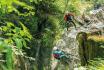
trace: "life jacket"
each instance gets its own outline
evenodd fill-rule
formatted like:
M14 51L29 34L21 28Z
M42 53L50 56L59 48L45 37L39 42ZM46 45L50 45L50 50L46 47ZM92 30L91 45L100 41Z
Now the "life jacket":
M58 50L54 50L53 53L53 57L57 59L60 59L63 54L64 56L64 53L62 51Z
M72 21L74 16L72 13L69 13L65 15L64 18L65 21Z

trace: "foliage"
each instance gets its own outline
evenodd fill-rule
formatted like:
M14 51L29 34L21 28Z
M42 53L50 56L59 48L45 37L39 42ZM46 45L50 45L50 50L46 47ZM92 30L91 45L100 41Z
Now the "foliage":
M102 42L103 44L104 40L104 36L98 36L94 35L96 36L89 36L88 39L93 40L97 42Z
M93 70L103 70L104 68L104 60L100 58L96 58L93 60L89 61L89 66L86 68Z
M20 12L15 7L14 5L23 6L25 8L29 10L33 9L32 7L23 2L20 2L19 0L9 0L7 1L7 0L2 0L0 1L0 7L2 11L2 13L8 13L8 12L16 11L19 14ZM13 4L15 4L13 5Z
M32 37L29 33L26 27L21 23L22 27L22 28L17 27L14 25L12 24L14 23L6 22L8 24L5 26L0 27L1 31L2 32L1 37L3 37L3 42L1 39L0 44L0 48L1 52L5 52L6 53L5 57L6 55L6 60L7 68L8 70L12 70L13 68L13 57L14 59L13 54L12 47L10 47L14 45L15 46L19 49L22 49L22 47L27 47L26 41L29 42L29 41ZM8 45L12 45L10 46Z
M1 31L2 32L4 33L0 35L2 36L6 39L5 40L6 43L14 45L16 43L16 45L18 48L22 48L22 46L26 47L26 41L30 41L28 40L32 38L32 37L29 33L26 27L21 23L22 28L16 27L13 23L9 22L5 22L8 24L5 26L0 27ZM14 42L15 40L15 43Z
M10 46L6 43L5 43L3 39L1 40L0 41L0 53L4 52L5 54L6 52L6 66L0 66L4 68L2 69L8 70L6 69L11 70L13 69L13 62L12 57L13 59L12 54L12 50Z
M30 35L29 30L25 26L19 19L18 22L18 26L16 25L14 21L17 21L18 17L22 15L23 16L27 15L26 14L28 15L28 13L26 13L24 14L18 11L17 7L18 6L21 6L29 10L32 10L33 8L25 3L23 2L21 2L17 0L7 0L9 1L4 0L0 0L0 15L1 13L0 20L0 26L1 24L0 31L0 38L1 36L0 43L0 52L3 53L1 52L7 53L2 57L6 56L4 60L6 61L6 65L4 65L0 66L4 69L2 70L14 70L14 63L13 61L15 57L13 57L13 51L12 47L13 48L12 46L16 46L17 48L21 50L23 47L27 47L27 43L32 39L31 33ZM17 12L18 16L16 18L16 14ZM14 10L16 13L13 13ZM17 5L17 6L13 6L16 5ZM33 12L28 12L31 13ZM13 16L13 20L12 18Z
M60 39L61 35L64 30L65 26L65 22L63 20L64 13L67 11L71 11L72 12L76 15L82 14L86 9L92 7L92 1L83 0L85 1L79 0L0 0L0 37L0 52L4 52L6 49L6 65L2 66L3 68L11 70L15 69L13 65L14 64L13 61L14 57L13 55L12 46L17 46L15 47L19 49L17 50L21 50L25 52L27 56L31 56L35 58L36 58L36 64L34 63L35 65L32 64L33 68L35 67L40 70L46 69L50 70L51 60L51 55L52 49L57 40ZM99 0L99 3L101 3L101 0ZM29 70L31 70L30 68Z

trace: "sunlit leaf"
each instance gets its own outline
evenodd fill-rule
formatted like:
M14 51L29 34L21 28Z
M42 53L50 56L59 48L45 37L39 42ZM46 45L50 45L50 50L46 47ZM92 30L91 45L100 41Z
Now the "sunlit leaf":
M14 39L14 40L18 49L21 49L23 45L22 44L22 40L17 38Z

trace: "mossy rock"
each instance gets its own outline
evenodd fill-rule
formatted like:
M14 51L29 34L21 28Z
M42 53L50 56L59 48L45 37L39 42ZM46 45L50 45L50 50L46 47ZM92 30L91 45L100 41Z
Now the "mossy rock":
M95 58L99 58L97 57L103 58L104 56L103 57L104 53L104 36L98 35L93 35L88 33L82 32L81 32L77 35L77 39L79 43L79 53L82 65L86 65L86 62ZM86 59L86 60L85 61L85 59Z

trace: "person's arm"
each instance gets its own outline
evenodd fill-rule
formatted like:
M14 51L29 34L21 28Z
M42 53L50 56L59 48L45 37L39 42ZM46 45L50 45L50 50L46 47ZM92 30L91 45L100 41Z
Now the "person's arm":
M67 15L65 15L64 18L65 21L67 21Z
M74 15L75 14L70 13L67 15L73 17L71 18L73 22L74 19L75 21Z

